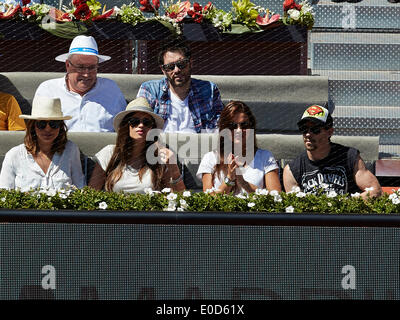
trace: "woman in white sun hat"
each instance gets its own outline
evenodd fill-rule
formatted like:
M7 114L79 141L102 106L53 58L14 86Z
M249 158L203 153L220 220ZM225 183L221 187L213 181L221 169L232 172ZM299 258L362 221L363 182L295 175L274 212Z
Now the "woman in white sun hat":
M81 166L79 149L75 144L67 139L67 130L64 120L70 119L70 116L64 116L61 110L61 104L59 99L55 99L44 97L35 97L33 101L31 115L20 115L20 118L28 120L24 143L13 148L7 152L4 159L0 175L0 188L11 189L19 189L22 191L26 191L39 188L44 189L66 189L73 185L79 188L84 186L84 177Z
M117 114L113 122L114 128L117 133L116 145L108 145L98 152L95 157L96 163L93 173L88 185L98 190L103 188L107 191L135 193L144 193L146 188L150 188L153 190L160 190L166 187L170 188L175 191L183 191L185 187L175 156L172 151L157 142L150 141L146 141L147 135L151 129L162 129L165 121L153 111L145 98L141 97L129 103L126 110ZM154 161L157 156L158 161Z

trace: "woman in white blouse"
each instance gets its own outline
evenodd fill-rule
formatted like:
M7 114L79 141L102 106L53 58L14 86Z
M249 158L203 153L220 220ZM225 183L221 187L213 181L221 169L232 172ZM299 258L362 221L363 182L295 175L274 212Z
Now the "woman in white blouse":
M204 191L212 189L217 193L229 193L233 192L234 194L254 192L257 188L281 191L278 166L271 152L266 150L256 148L255 135L256 121L249 107L241 101L231 101L225 107L221 113L218 125L219 131L219 149L206 153L202 159L197 172L197 177L202 180Z
M113 124L114 128L117 133L116 145L108 145L98 152L95 157L96 162L97 162L88 185L96 189L100 190L104 188L107 191L135 193L144 193L146 188L150 188L153 190L160 190L165 187L169 187L175 191L181 191L185 189L181 173L177 164L176 158L172 151L157 142L150 141L146 141L147 135L151 129L162 129L165 121L153 111L145 98L141 97L136 99L129 103L125 110L117 114L114 119Z
M11 189L19 189L22 191L26 191L39 188L56 190L69 188L73 185L80 189L85 185L80 159L80 153L78 147L72 142L67 139L67 129L63 120L70 119L70 116L64 116L61 110L61 100L38 96L33 99L31 115L20 115L20 118L28 119L26 132L24 143L13 148L6 153L3 163L0 175L0 188Z

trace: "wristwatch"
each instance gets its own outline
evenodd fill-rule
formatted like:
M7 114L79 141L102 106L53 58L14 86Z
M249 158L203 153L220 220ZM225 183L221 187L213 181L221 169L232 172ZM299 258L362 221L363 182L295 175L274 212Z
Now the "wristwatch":
M235 180L231 180L227 177L225 177L224 182L226 185L230 187L235 186L236 183Z

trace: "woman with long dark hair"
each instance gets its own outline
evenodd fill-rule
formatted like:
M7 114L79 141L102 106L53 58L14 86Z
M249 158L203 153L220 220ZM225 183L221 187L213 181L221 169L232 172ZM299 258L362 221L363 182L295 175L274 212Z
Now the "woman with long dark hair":
M257 189L264 189L281 191L281 187L279 179L279 169L275 159L270 151L257 148L255 134L256 122L255 118L250 109L245 103L238 101L230 101L222 111L218 124L219 130L219 145L218 150L211 151L204 155L197 171L197 177L202 180L204 191L212 189L217 193L249 193L253 192Z
M60 99L55 99L44 97L36 96L32 102L32 115L20 115L20 118L28 120L24 143L13 148L5 155L0 176L0 188L13 189L18 189L25 191L38 188L58 190L59 189L66 189L73 185L79 188L83 187L85 183L80 160L80 153L78 147L72 142L67 139L67 128L63 120L71 119L71 116L64 116L61 110L61 104Z
M175 156L172 151L157 142L152 142L146 140L148 134L151 129L162 129L164 122L162 118L153 112L146 99L141 97L136 99L129 103L125 111L118 113L114 119L114 127L117 132L116 145L109 145L105 147L96 154L96 164L89 182L89 186L99 190L104 188L106 191L143 193L147 187L155 190L160 190L165 187L169 187L175 191L180 191L185 189L182 176L179 169Z

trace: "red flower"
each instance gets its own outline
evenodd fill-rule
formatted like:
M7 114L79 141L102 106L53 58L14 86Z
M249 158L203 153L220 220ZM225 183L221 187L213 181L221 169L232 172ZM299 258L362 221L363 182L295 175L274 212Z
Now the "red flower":
M81 20L86 20L90 19L91 15L91 11L86 3L84 3L77 7L77 8L73 14L74 15L76 19Z
M212 2L211 4L210 0L206 6L204 6L204 11L206 11L212 7Z
M153 4L153 6L157 11L159 9L160 5L160 0L152 0Z
M34 16L36 15L35 11L31 10L30 8L24 7L23 9L22 7L22 12L24 16Z
M64 13L60 18L60 21L67 21L65 20L71 21L71 18L68 13Z
M114 8L111 9L102 14L92 18L93 21L104 20L113 14L114 10Z
M25 6L31 2L31 0L22 0L23 7L24 6Z
M141 0L139 1L142 6L141 8L140 6L140 10L143 12L153 12L155 11L154 7L150 4L149 0Z
M202 7L203 6L199 5L199 3L195 2L193 5L193 9L197 12L201 12L202 11Z
M11 19L14 15L20 11L21 11L21 6L18 4L15 8L11 7L4 13L1 13L0 11L0 19Z
M73 0L73 4L75 7L79 7L81 5L86 3L88 1L86 0Z
M172 19L174 19L178 17L178 14L176 12L172 12L167 15Z
M203 18L203 15L198 13L195 13L192 17L193 20L197 23L201 23Z
M264 16L266 17L263 17L259 15L256 20L256 23L259 25L268 25L273 23L279 21L280 17L280 15L279 14L271 15L273 16L269 17L269 13L268 13Z
M300 11L302 7L301 5L295 3L295 0L285 0L283 4L283 10L286 12L291 9L295 9Z

